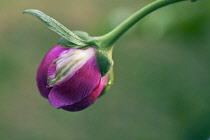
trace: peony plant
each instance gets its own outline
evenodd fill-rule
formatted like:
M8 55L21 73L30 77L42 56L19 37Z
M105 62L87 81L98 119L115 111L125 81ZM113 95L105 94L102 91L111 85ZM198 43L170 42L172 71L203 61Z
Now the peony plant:
M189 1L193 2L197 0L157 0L141 9L132 15L114 29L108 33L102 36L96 37L89 36L89 34L85 32L81 31L71 31L54 19L40 11L35 9L29 9L22 12L27 13L32 15L36 17L48 26L52 30L61 36L57 44L48 51L41 62L39 66L37 71L37 75L36 79L38 88L41 94L44 98L48 99L51 105L57 108L61 108L68 111L79 111L84 109L94 103L97 98L105 93L110 87L113 82L113 67L112 52L113 46L116 41L120 37L129 29L136 23L144 17L157 9L173 3L184 1Z

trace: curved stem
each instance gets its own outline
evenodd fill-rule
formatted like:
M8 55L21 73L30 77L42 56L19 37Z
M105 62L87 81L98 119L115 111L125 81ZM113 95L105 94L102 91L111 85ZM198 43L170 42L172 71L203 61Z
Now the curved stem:
M187 0L157 0L155 1L141 9L129 17L123 22L114 29L108 33L102 36L98 37L94 37L92 41L93 42L98 46L105 49L112 47L112 46L116 41L119 37L120 37L135 24L144 17L154 11L158 9L167 5L172 4L178 2L185 1L189 1ZM194 0L190 0L192 1Z

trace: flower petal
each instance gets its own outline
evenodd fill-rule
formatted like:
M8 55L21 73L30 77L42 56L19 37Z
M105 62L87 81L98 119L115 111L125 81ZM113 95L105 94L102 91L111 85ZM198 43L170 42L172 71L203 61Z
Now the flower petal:
M47 88L47 82L48 72L48 68L52 62L54 60L58 57L61 52L66 50L68 49L60 46L54 46L45 56L41 62L38 68L37 73L36 79L38 88L40 92L43 97L48 98L48 93L49 95L50 90L51 89Z
M81 101L76 103L72 105L62 107L62 109L69 111L78 111L82 110L86 108L95 102L95 101L98 97L102 91L105 85L107 80L107 76L105 76L101 81L97 88L88 96L86 97L82 100Z
M100 81L100 73L97 66L95 58L95 56L92 56L83 66L72 75L70 76L72 77L67 80L62 81L64 82L59 82L59 84L55 84L51 90L49 94L48 98L52 106L59 108L63 106L71 105L75 103L80 101L86 97L99 85Z
M61 83L69 79L82 67L83 67L86 62L95 55L95 49L90 47L91 48L81 49L73 49L67 50L61 53L59 57L50 65L48 72L49 72L48 75L49 76L48 81L48 85L51 86L59 85ZM54 69L54 73L53 71Z

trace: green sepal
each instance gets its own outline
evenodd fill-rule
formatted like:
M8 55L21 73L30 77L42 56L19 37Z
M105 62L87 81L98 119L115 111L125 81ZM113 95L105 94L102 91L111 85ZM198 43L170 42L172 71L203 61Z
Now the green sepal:
M76 31L72 31L72 32L82 39L86 41L90 40L91 38L88 33L83 31L75 30Z
M80 46L69 41L62 37L61 37L58 42L57 44L60 46L62 46L72 48L79 48Z
M114 75L113 68L111 68L109 74L108 73L108 78L105 86L98 98L99 98L105 94L110 88L112 85L114 81Z
M105 76L109 71L113 65L113 61L111 57L106 53L106 51L96 49L96 58L98 67L101 74L101 77Z
M61 46L73 48L83 48L87 46L81 46L80 46L72 42L71 42L68 40L62 37L61 37L58 42L57 44ZM77 31L72 31L73 33L82 39L86 41L90 40L91 38L88 33L81 31L79 31L75 30ZM90 45L86 45L88 46Z

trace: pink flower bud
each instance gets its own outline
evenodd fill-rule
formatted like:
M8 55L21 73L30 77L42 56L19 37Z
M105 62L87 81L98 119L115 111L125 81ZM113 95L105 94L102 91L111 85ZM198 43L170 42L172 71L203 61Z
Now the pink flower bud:
M59 46L54 46L45 56L39 66L36 79L39 90L42 96L48 99L51 105L57 108L61 108L70 111L78 111L84 109L94 103L102 91L106 84L107 80L107 74L102 78L98 67L95 54L96 52L95 48L90 47L83 49L71 48L67 48Z

